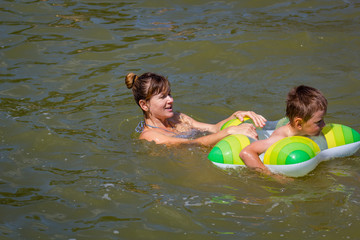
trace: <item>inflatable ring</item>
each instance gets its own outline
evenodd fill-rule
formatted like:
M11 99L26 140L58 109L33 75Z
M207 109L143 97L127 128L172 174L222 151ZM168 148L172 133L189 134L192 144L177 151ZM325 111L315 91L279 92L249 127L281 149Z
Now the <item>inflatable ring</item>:
M300 177L305 175L314 170L320 162L339 157L351 156L359 150L360 146L360 134L352 128L339 124L328 124L322 129L322 133L318 136L312 137L295 136L282 139L275 143L264 153L259 156L264 165L268 167L270 171L292 177ZM246 166L239 156L242 149L255 140L240 134L228 136L219 141L213 148L207 158L216 165L222 168L234 168ZM275 129L287 123L287 119L282 119L278 121L268 122L263 129L257 130L260 139L268 138ZM222 129L242 123L238 120L233 119L224 124Z

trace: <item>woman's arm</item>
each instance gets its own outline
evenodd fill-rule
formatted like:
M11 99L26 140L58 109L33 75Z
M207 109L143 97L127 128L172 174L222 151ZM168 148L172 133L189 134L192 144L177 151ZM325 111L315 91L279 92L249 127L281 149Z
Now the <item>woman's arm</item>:
M238 118L240 121L244 121L244 117L248 117L253 120L254 123L256 127L264 127L267 120L261 115L254 113L256 112L250 111L238 111L234 113L227 119L223 120L224 121L221 125L221 126L227 121L234 118Z
M262 116L251 111L237 111L231 115L227 118L215 124L211 124L199 122L188 116L184 114L182 114L182 118L186 119L192 126L194 128L214 133L219 132L222 126L228 121L232 119L238 118L242 122L246 116L253 120L254 123L256 127L263 127L265 124L267 120Z
M186 144L196 144L206 146L213 146L219 141L225 137L232 134L243 134L255 139L257 139L257 134L255 128L252 124L242 124L238 126L232 126L223 130L219 131L215 133L200 137L196 139L191 139L177 138L172 136L166 135L160 132L156 129L150 129L144 130L141 134L139 138L149 141L153 141L158 144L164 144L169 146L173 145Z

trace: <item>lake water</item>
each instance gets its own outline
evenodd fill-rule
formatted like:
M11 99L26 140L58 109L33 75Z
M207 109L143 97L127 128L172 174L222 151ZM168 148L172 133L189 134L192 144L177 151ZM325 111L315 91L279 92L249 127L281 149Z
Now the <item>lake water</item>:
M177 148L169 148L139 141L134 129L143 116L124 83L124 76L129 72L140 74L149 70L169 77L176 109L204 122L216 123L237 110L252 110L272 121L284 117L285 97L290 88L299 84L310 85L320 89L328 99L329 105L326 121L330 123L341 123L360 131L360 2L351 0L268 1L140 0L136 1L64 0L3 0L0 4L0 119L1 146L0 156L0 238L5 239L233 239L360 239L360 154L322 163L312 172L285 185L245 169L226 171L217 168L207 159L208 149L192 146Z

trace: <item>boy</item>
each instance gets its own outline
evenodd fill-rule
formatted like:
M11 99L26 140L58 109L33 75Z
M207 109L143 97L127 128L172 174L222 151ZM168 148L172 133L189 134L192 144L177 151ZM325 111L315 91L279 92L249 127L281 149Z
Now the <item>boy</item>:
M302 85L292 89L288 94L286 104L286 115L289 120L289 123L275 130L269 138L267 139L256 141L249 145L240 152L240 157L248 167L267 174L271 175L270 171L262 162L259 157L259 155L267 150L274 143L286 137L293 136L301 136L305 135L312 136L316 136L320 134L322 129L325 125L324 119L327 109L327 101L320 91L311 87Z

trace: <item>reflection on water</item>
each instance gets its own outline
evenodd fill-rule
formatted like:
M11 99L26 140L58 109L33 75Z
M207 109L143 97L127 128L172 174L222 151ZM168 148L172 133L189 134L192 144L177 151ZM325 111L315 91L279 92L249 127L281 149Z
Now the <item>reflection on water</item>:
M285 185L245 169L226 171L218 169L207 160L208 149L192 146L171 149L137 140L138 134L134 130L142 116L129 90L125 87L123 78L129 72L142 73L150 70L167 76L171 82L176 109L186 113L198 120L213 123L223 119L236 110L250 109L260 113L270 120L280 119L284 114L286 92L296 84L307 84L319 88L329 100L329 107L326 121L344 124L360 131L358 106L360 83L359 63L360 39L358 32L360 4L356 1L200 1L77 1L24 1L10 0L0 2L1 37L0 42L0 138L1 142L0 155L0 239L7 239L262 239L297 238L358 239L360 189L359 154L322 163L307 176Z

